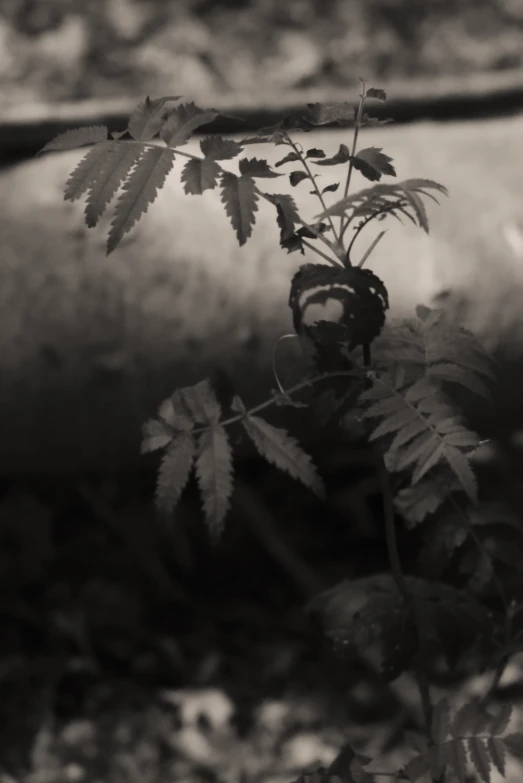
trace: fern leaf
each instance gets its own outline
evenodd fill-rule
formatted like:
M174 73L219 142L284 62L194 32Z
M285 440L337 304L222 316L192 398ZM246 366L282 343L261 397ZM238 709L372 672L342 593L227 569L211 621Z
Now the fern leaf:
M232 453L226 431L220 424L211 427L200 435L198 445L198 454L196 462L196 474L202 498L206 521L213 536L218 537L223 527L223 522L229 508L233 487L233 476Z
M209 379L205 379L190 387L187 387L177 390L178 398L181 404L189 414L194 422L200 424L209 424L213 425L217 424L221 414L221 408L220 404L216 398L214 391Z
M452 756L451 743L443 742L434 746L427 751L429 757L432 776L433 780L444 780L447 767L452 765Z
M467 702L456 712L451 725L451 733L453 737L459 737L463 738L466 735L476 736L486 731L489 731L495 720L491 714L487 711L478 699L473 699Z
M412 783L417 783L417 781L431 771L430 765L427 757L427 753L424 753L413 758L403 769L404 773Z
M415 485L403 488L397 493L394 500L395 506L410 528L414 527L425 519L429 514L433 514L444 502L451 491L455 488L445 475L438 475L426 477Z
M479 436L474 432L465 427L461 419L457 416L451 416L435 422L436 431L444 438L446 444L457 447L464 448L471 448L476 449L479 445Z
M404 187L405 195L411 206L418 220L418 224L427 233L429 233L429 226L428 217L422 201L418 194Z
M386 209L389 214L394 214L394 211L401 211L415 223L417 218L419 225L427 231L428 223L418 193L424 190L436 189L448 196L448 191L441 185L430 180L422 180L410 179L400 183L388 184L379 184L346 197L337 202L320 214L316 216L315 220L323 220L330 216L344 216L351 209L352 213L349 217L349 223L356 216L376 216ZM414 213L414 218L405 208L405 198L410 206Z
M172 440L161 461L157 479L156 494L156 504L161 513L165 515L170 515L177 504L189 478L195 454L195 444L192 435L186 432L180 432Z
M213 159L192 159L187 162L182 170L181 179L184 184L184 190L186 194L201 194L206 190L216 187L221 170L218 164Z
M384 103L387 99L387 95L386 91L380 88L371 87L366 90L365 96L367 99L371 98L377 100Z
M390 451L396 451L405 446L416 437L425 431L427 426L425 420L421 417L415 418L413 419L411 414L411 420L405 425L401 429L393 440L390 446Z
M403 431L406 426L418 422L413 422L413 418L416 414L411 408L407 407L402 410L397 411L391 415L384 419L382 423L376 427L370 435L368 439L372 441L385 435L390 434L399 430Z
M300 156L294 152L290 152L274 164L275 167L280 167L285 164L289 162L295 162L300 160ZM318 156L321 157L325 157L325 154Z
M106 140L108 135L108 130L106 126L102 125L87 126L66 131L60 134L47 143L42 149L39 154L50 151L63 151L72 149L91 144L97 144Z
M433 416L435 421L440 420L446 417L453 416L456 412L454 407L450 405L446 398L439 390L438 392L422 399L417 403L417 408L419 412Z
M477 712L477 707L475 702L465 702L459 710L457 710L451 722L450 730L453 737L456 738L463 738L466 734L471 732L474 726L474 722Z
M168 118L161 128L160 135L164 142L170 147L178 147L184 145L189 139L197 128L214 121L218 115L218 112L211 110L205 111L200 109L192 102L180 105L171 111Z
M471 737L467 742L470 758L480 777L485 783L490 783L491 761L488 751L488 747L484 741L478 737Z
M489 737L487 740L487 744L488 752L493 764L501 776L504 777L505 773L506 759L506 748L501 739L494 737Z
M459 783L466 783L467 779L467 749L465 743L460 740L456 740L448 744L450 745L449 766Z
M282 241L292 236L295 230L295 224L299 219L299 215L296 203L292 196L285 194L265 194L266 198L272 202L276 207L277 211L277 223L280 229L280 235Z
M433 433L425 431L411 441L408 445L398 456L397 470L400 471L412 465L416 465L419 461L424 462L430 455L434 448L441 444L435 442Z
M109 152L113 147L115 143L111 141L102 141L91 149L78 164L67 179L64 191L64 200L74 201L81 197L91 186L96 180L105 162L107 156Z
M172 395L161 403L158 410L158 415L161 422L173 431L179 430L188 431L193 428L194 420L184 403L183 398L181 395L181 390L176 390Z
M507 749L513 754L519 756L523 756L523 733L512 733L502 738L502 740Z
M405 406L403 398L399 396L393 395L388 396L384 399L383 399L366 409L362 415L363 418L374 418L394 415L403 411ZM368 398L367 392L360 395L360 399L364 401Z
M235 395L231 403L231 409L235 412L239 414L244 415L247 413L247 409L244 403L241 398L237 395Z
M307 110L302 117L306 122L316 126L335 123L343 126L352 125L354 121L354 106L349 102L348 101L331 104L327 104L315 102L307 104Z
M420 319L422 339L425 345L429 372L437 373L437 366L442 364L445 369L453 365L476 377L481 376L495 383L496 378L493 369L495 362L493 358L485 349L474 335L450 320L444 310L433 310L424 319ZM448 380L453 383L452 378Z
M462 453L458 448L445 443L443 447L443 455L455 475L459 481L461 486L473 504L478 504L478 493L477 480L471 467L469 458Z
M263 458L302 483L320 497L323 497L324 491L323 484L309 455L304 452L298 442L283 429L273 426L260 417L251 415L247 415L242 421L242 425L258 451Z
M142 436L141 453L143 454L164 448L170 443L173 437L173 433L167 431L163 423L157 420L150 420L142 426Z
M396 170L391 164L392 158L382 152L382 148L370 147L358 151L357 155L353 159L353 164L355 168L361 172L363 176L372 181L380 181L382 174L396 176Z
M401 183L402 187L406 188L407 190L418 191L422 189L434 189L447 196L450 193L446 187L430 179L422 178L409 178Z
M94 227L118 190L140 158L143 153L143 148L123 143L121 144L112 144L102 160L88 190L85 211L85 219L87 227Z
M111 253L119 242L123 235L131 229L142 214L146 213L149 206L156 198L158 189L162 187L174 161L174 153L170 150L155 146L145 150L131 173L124 184L123 191L116 204L115 215L112 221L107 246L107 254Z
M251 177L245 176L238 177L230 172L223 172L221 181L222 192L221 199L225 206L226 212L236 233L240 246L244 244L251 235L255 220L255 214L258 209L258 197L254 181Z
M127 130L134 140L145 141L151 141L158 132L165 121L166 117L166 111L165 106L166 102L179 100L179 96L164 97L157 99L151 99L147 96L144 102L139 103L130 115Z
M405 395L406 402L417 403L424 399L433 395L438 392L438 388L434 385L428 377L424 376L410 386Z
M237 156L243 149L241 144L231 139L225 139L220 136L214 135L200 140L200 148L205 158L212 160L220 160L231 159Z
M348 148L345 144L340 144L338 152L334 156L320 160L315 161L315 165L322 166L331 166L345 163L349 161L351 157L350 152ZM364 163L362 160L362 167L364 167Z
M494 737L500 737L507 729L513 714L514 707L511 703L502 704L502 707L498 715L494 719L491 726L491 732Z
M433 378L466 387L479 396L481 396L488 400L492 398L489 390L480 378L463 367L452 363L439 363L437 364L431 364L429 368L429 375Z
M418 458L416 466L412 473L412 477L411 480L413 485L417 484L428 472L440 462L444 449L444 445L440 443L430 448L430 453L425 454L423 457Z
M273 171L268 164L266 160L254 158L249 159L244 158L239 161L239 166L240 174L244 176L266 178L273 178L282 176L281 174Z

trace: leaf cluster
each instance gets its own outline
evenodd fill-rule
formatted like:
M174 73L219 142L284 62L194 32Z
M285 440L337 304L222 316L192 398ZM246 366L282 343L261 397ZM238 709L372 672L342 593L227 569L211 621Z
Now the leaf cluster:
M507 751L517 756L523 756L523 734L517 733L505 734L514 710L511 705L504 705L497 715L493 715L478 701L467 702L452 715L448 701L442 699L434 710L429 738L408 733L409 744L416 754L401 772L412 783L425 779L429 776L431 780L451 779L466 783L469 766L473 769L483 783L491 783L493 771L505 776Z
M403 672L415 668L415 663L420 653L420 633L423 634L424 649L429 649L434 657L443 655L450 668L454 667L463 655L473 649L482 649L489 643L492 630L492 616L473 596L445 584L414 577L405 577L405 585L412 599L408 603L390 574L379 574L351 581L343 581L314 599L309 608L321 618L327 636L333 641L338 654L348 661L355 660L372 648L378 656L381 674L385 683L394 680Z
M186 158L180 177L186 194L195 196L216 188L240 246L251 237L261 198L274 206L281 246L289 253L314 250L326 264L304 264L292 280L289 301L295 330L303 344L312 343L312 368L294 388L284 390L276 375L279 394L249 410L238 396L231 393L228 411L211 379L177 390L159 406L158 416L144 424L142 452L162 451L156 490L157 505L164 517L170 517L193 473L199 486L206 522L214 538L220 534L233 494L234 465L228 427L237 424L262 457L321 496L324 487L311 458L287 431L268 422L258 414L271 404L296 404L293 395L306 389L320 388L324 419L334 414L346 429L361 427L380 454L397 490L392 501L410 529L423 525L428 534L419 562L436 564L429 579L403 575L395 547L394 519L385 519L393 575L379 575L337 586L310 605L322 617L327 633L349 659L371 648L378 652L383 678L389 681L418 664L428 649L454 666L467 651L487 649L498 619L477 600L478 592L496 581L494 564L515 558L511 542L492 533L500 527L514 532L518 527L501 508L481 503L473 462L480 446L478 436L467 427L448 391L457 386L488 399L494 375L490 358L471 334L446 320L444 312L419 306L414 317L392 326L385 324L389 296L382 281L362 266L384 233L379 235L356 266L350 256L357 236L373 220L406 218L428 233L429 222L424 200L447 194L445 186L423 177L382 184L382 176L397 176L392 159L376 146L356 150L359 128L384 124L364 111L366 100L387 100L383 90L363 87L359 103L313 104L240 141L213 136L200 140L201 157L182 149L192 136L219 115L173 96L145 100L135 108L124 132L110 134L104 125L68 131L47 144L43 152L92 145L65 183L65 199L73 201L86 196L85 223L94 228L119 191L106 248L110 254L154 202L177 158ZM507 707L495 717L478 704L468 703L451 717L447 701L434 709L426 741L410 736L414 757L400 773L413 783L429 775L436 780L447 774L465 783L467 767L472 765L484 783L490 783L493 769L504 775L506 750L523 755L523 737L505 733L512 713ZM329 768L311 776L310 783L371 783L363 760L347 745ZM329 125L355 128L352 148L342 142L333 156L315 147L305 148L290 135ZM257 182L285 176L294 190L306 182L320 203L318 214L305 222L292 195L262 191ZM470 591L460 591L439 581L446 561L457 552L462 553ZM272 168L264 158L240 157L235 173L222 166L261 142L287 148ZM507 611L505 639L497 653L500 666L521 644L521 632L513 628L514 612ZM339 180L319 188L315 171L325 172L340 166L347 167L342 197L329 206L325 197L340 190ZM357 193L348 194L354 169L373 184ZM317 314L333 304L334 319ZM343 237L350 227L353 233L347 247Z
M301 448L296 440L282 428L276 427L254 413L247 410L239 397L235 395L231 407L235 414L225 420L211 381L207 379L192 386L178 389L160 405L157 418L145 423L143 430L142 453L163 450L157 481L156 496L157 505L163 516L170 517L177 504L194 468L202 499L206 521L212 535L216 536L221 532L224 519L229 509L233 488L233 466L232 449L226 426L240 422L243 430L263 458L302 483L321 497L323 493L323 484L311 459Z
M173 104L181 99L178 95L152 99L148 97L135 108L124 131L110 134L105 126L92 126L70 130L56 137L43 148L44 152L94 145L71 174L65 187L65 199L73 201L86 194L85 220L87 227L95 227L118 191L122 191L116 203L107 244L107 254L113 251L155 200L178 156L187 158L181 176L185 193L196 195L219 186L225 210L241 246L252 235L259 199L263 198L276 207L281 246L289 252L303 252L308 240L320 239L330 250L330 263L348 263L330 215L351 212L349 221L358 216L365 218L356 233L374 217L407 215L427 229L429 223L419 194L432 196L427 191L433 187L445 193L445 188L428 180L409 180L396 186L376 186L360 193L355 201L344 199L328 209L322 196L338 189L340 183L331 183L320 191L309 163L322 167L349 164L349 174L353 167L371 181L379 181L383 175L397 175L390 158L377 147L351 151L342 143L337 153L329 158L322 149L304 150L290 138L289 131L306 131L327 125L382 124L345 102L338 104L309 104L305 109L286 116L277 124L239 142L218 136L203 138L199 144L203 157L181 150L193 134L216 119L219 111L201 109L192 102ZM283 176L273 169L295 161L302 167L287 174L291 186L296 187L305 180L309 181L327 219L307 223L301 219L293 198L285 194L270 194L259 189L256 180ZM291 151L271 168L265 159L243 157L238 161L238 174L224 169L220 163L235 158L249 145L268 142L289 147ZM361 95L362 103L371 98L385 101L386 95L382 90L371 88Z

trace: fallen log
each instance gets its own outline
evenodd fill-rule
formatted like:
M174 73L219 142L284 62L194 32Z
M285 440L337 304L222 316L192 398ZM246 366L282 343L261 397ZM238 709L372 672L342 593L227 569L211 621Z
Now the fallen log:
M444 76L427 79L394 79L373 84L387 91L388 99L386 104L373 106L372 114L381 118L393 117L395 123L408 123L424 121L450 121L491 118L512 115L523 108L523 81L521 69L509 69L500 72L467 74L460 76ZM128 117L138 101L135 96L109 98L92 98L86 100L3 105L0 128L0 165L36 154L46 142L58 134L80 125L103 123L112 131L124 130ZM222 112L207 128L207 132L225 134L250 132L275 123L284 115L302 108L307 103L333 103L346 101L348 96L356 96L360 88L360 83L356 78L353 84L348 84L343 88L314 88L286 91L280 94L262 93L258 90L237 94L192 95L191 99L201 106L212 106Z
M2 241L0 272L0 474L133 470L139 463L140 426L174 388L203 379L217 364L226 369L249 405L263 400L270 391L272 375L272 349L277 338L292 328L287 302L290 278L300 263L315 256L288 255L279 248L275 211L266 202L260 204L253 236L240 249L217 192L187 197L179 180L180 162L152 206L116 251L106 258L105 245L111 212L97 229L84 228L81 203L63 202L63 186L83 151L48 155L0 171L0 234ZM389 287L392 316L410 314L418 302L432 303L434 296L447 289L473 303L468 314L470 326L496 346L508 335L520 347L523 333L521 306L523 267L507 226L517 233L522 207L521 174L518 167L523 120L519 117L478 123L428 123L363 131L359 146L381 146L394 160L399 180L414 176L433 178L450 188L450 198L437 207L429 202L430 235L408 225L380 223L360 236L356 245L356 261L383 228L390 228L367 263ZM284 175L265 188L269 192L292 192L308 220L320 211L305 182L293 190ZM302 143L334 153L351 131L310 132ZM275 162L283 157L281 149L263 145L250 148L247 154ZM322 185L338 180L342 170L322 171ZM355 177L353 189L368 186L368 181ZM186 151L198 152L198 140L192 140ZM281 358L285 367L293 350ZM225 167L236 172L234 160Z

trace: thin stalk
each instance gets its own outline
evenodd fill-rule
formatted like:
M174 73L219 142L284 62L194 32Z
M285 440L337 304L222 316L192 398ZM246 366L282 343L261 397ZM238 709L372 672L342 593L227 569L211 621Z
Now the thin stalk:
M405 603L413 613L416 625L418 640L418 652L414 672L418 688L428 738L430 738L432 719L432 705L430 697L430 689L423 662L426 646L423 634L418 619L418 613L415 599L410 592L402 569L397 542L392 491L390 487L389 475L383 460L383 456L380 452L378 461L383 500L384 521L387 551L392 575Z
M357 144L363 111L365 96L365 81L362 79L362 91L356 119L351 156L347 177L344 190L344 198L347 198L351 180L353 168L353 160L356 153ZM343 214L340 218L340 228L339 226L340 236L343 236L344 230L344 218Z
M295 142L287 135L286 137L290 146L298 157L306 172L313 186L315 193L321 204L323 211L327 211L327 206L322 194L317 185L315 176L313 174L305 158L299 150ZM338 246L341 244L331 216L327 216L334 237Z

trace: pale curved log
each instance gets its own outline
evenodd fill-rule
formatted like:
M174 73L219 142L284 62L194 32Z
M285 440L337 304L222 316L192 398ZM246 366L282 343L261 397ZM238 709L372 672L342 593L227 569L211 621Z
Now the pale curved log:
M276 338L291 329L287 300L290 277L305 257L279 250L274 208L262 201L253 237L240 249L217 192L186 197L179 181L180 162L147 214L111 256L104 257L109 217L95 230L83 226L82 203L65 203L62 196L65 179L84 153L77 151L45 156L0 172L0 473L131 469L139 464L139 425L174 388L203 378L216 363L225 365L249 404L265 399L271 384L271 350ZM364 131L359 147L376 145L393 157L399 179L416 176L433 178L450 188L450 198L428 208L433 230L428 237L412 226L387 221L365 231L357 243L356 261L381 228L390 228L368 263L389 287L392 315L409 314L418 302L429 303L444 288L468 294L472 300L470 324L494 342L509 330L517 343L522 336L521 299L523 268L510 233L517 235L522 203L520 152L523 122L522 118L476 123L421 124ZM284 176L258 182L265 191L293 193L307 219L320 211L305 182L293 190ZM326 131L301 135L303 147L323 147L334 154L341 142L350 143L350 132ZM264 145L246 148L246 155L278 161L288 150ZM319 169L321 186L340 179L341 169ZM352 189L370 184L357 175ZM197 153L199 143L192 141L185 149ZM236 172L236 162L227 160L224 167Z

